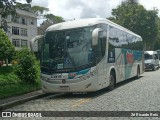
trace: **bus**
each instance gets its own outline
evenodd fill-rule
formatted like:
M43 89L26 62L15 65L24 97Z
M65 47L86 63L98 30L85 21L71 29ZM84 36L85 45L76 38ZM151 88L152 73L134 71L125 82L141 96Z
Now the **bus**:
M110 90L114 90L115 84L127 79L134 77L139 78L144 71L144 61L143 42L141 36L138 35L125 28L110 21L106 19L100 18L89 18L87 19L82 19L55 24L47 28L44 35L43 40L41 54L41 74L42 88L43 92L47 93L70 92L72 93L77 92L88 92L97 91L104 88L108 88Z

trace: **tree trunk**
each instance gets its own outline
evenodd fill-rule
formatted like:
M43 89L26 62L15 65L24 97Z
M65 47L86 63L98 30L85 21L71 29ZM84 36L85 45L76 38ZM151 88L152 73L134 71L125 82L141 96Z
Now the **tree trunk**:
M8 66L8 59L6 57L6 66Z

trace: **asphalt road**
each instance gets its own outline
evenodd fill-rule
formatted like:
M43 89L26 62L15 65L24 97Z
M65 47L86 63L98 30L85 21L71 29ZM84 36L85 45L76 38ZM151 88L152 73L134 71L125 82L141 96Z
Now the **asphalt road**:
M6 110L4 111L160 111L160 70L156 70L158 71L148 71L142 74L140 79L136 80L137 79L130 79L123 82L119 83L113 91L109 91L106 89L101 90L93 93L83 94L68 94L60 95L55 97L54 95L52 96L46 97L39 99L30 101L25 103ZM86 120L99 119L105 120L112 119L117 119L115 120L123 119L127 120L128 119L136 119L134 120L149 119L147 120L154 119L159 120L160 118L160 114L158 119L158 117L135 117L137 118L132 117L128 118L129 117L119 117L121 118L115 117L107 117L109 118L102 117L98 118L94 117L87 117L89 118L83 117L73 118L69 117L63 118L64 117L52 118L47 118L50 119L63 119L61 120L68 119L70 120L75 119L88 119ZM44 119L46 118L41 118Z

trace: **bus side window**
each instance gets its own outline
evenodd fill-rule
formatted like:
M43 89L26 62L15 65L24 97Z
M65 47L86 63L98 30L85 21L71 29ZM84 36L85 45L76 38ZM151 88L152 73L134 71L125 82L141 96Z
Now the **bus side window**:
M105 55L106 45L106 37L102 37L104 38L100 38L101 46L101 51L103 57Z
M95 61L100 62L100 60L104 57L106 48L106 32L104 31L100 31L99 34L99 36L97 48L97 52L95 53L97 53L96 57L97 55L97 60Z

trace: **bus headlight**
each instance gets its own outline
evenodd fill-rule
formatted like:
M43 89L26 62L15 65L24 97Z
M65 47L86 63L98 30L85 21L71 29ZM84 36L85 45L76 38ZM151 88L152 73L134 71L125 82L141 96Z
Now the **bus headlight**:
M45 81L52 80L49 78L45 77L41 75L41 79Z

